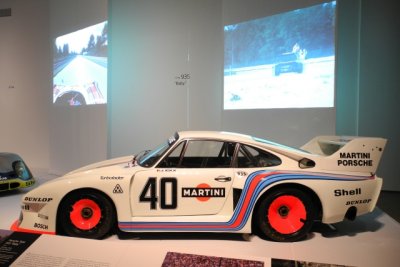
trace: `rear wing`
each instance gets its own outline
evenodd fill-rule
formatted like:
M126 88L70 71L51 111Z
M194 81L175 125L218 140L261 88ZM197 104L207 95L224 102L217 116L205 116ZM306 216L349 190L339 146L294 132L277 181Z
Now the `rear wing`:
M383 138L367 137L353 137L331 136L318 136L307 143L300 148L310 153L325 157L320 157L319 164L317 164L320 168L326 170L363 173L371 175L375 174L384 150L387 140Z

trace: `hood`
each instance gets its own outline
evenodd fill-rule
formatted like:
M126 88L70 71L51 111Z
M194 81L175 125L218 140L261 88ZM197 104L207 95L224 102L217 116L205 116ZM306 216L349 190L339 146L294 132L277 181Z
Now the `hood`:
M132 162L133 156L122 156L124 157L120 157L107 160L91 164L72 171L66 174L67 175L71 175L80 172L82 172L98 168L111 166L116 165L124 164L124 163L128 165L129 164Z

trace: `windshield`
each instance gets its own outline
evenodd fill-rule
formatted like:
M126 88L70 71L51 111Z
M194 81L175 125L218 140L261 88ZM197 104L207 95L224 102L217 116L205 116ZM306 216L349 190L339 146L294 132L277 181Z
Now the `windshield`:
M161 157L176 141L179 137L177 133L174 134L174 135L169 138L166 142L160 145L154 149L150 151L147 151L140 156L138 157L137 161L140 166L145 167L150 167L156 163Z
M170 146L168 143L163 143L153 150L143 154L142 155L138 160L138 164L143 167L149 167L151 166L160 159L161 156L167 151Z

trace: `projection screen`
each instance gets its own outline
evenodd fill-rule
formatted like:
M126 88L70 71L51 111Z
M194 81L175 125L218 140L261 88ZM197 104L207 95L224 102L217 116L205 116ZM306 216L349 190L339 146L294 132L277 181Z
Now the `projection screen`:
M224 26L224 110L245 109L307 108L329 108L334 107L335 53L335 15L336 1L320 4Z
M106 21L57 37L54 41L53 82L53 102L55 105L72 106L102 104L107 104L107 51L108 41L107 39L108 25Z

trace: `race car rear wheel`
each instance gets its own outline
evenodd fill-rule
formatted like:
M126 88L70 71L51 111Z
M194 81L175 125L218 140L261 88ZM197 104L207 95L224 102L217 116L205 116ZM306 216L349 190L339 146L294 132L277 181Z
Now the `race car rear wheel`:
M315 216L314 206L311 198L306 193L295 188L282 188L266 194L266 197L260 203L256 218L259 229L263 235L275 241L291 242L300 240L305 238L312 226Z
M64 198L59 207L58 212L58 224L57 231L61 233L69 236L89 238L96 239L100 239L109 234L115 223L115 211L113 206L108 198L102 194L93 190L86 190L82 191L76 191L69 194Z

